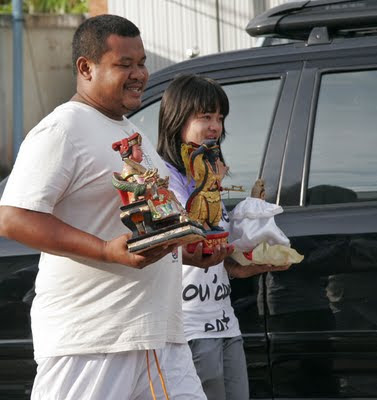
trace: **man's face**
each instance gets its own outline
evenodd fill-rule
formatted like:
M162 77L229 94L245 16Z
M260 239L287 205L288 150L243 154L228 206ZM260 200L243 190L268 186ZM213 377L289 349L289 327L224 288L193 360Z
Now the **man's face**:
M122 116L128 112L138 109L141 104L141 97L149 76L145 63L146 58L142 41L140 37L126 37L115 35L110 35L107 40L109 50L104 54L98 64L91 63L91 76L89 88L87 93L93 106L111 118L116 119L122 119Z

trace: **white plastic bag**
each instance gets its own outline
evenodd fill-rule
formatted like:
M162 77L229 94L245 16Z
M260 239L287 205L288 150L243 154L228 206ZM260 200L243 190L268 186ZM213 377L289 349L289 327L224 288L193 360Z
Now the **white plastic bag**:
M269 203L262 199L247 197L236 206L229 214L230 219L229 234L229 243L234 245L236 249L243 251L249 251L262 242L266 242L270 245L279 244L289 246L291 242L275 223L274 216L283 212L282 207L275 204Z
M229 234L229 243L234 245L235 249L232 255L233 259L242 265L249 265L250 263L280 266L301 262L304 257L295 250L290 247L290 241L275 223L274 216L283 212L282 208L275 204L269 203L261 199L249 197L239 203L229 215L230 219Z

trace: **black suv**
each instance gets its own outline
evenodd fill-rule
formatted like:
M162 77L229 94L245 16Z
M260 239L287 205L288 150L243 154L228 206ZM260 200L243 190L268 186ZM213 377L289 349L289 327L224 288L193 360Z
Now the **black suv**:
M266 185L267 201L281 205L285 211L274 219L290 239L292 246L305 256L304 261L285 272L270 273L247 279L232 279L232 299L244 337L252 398L377 398L377 210L377 0L315 0L289 3L272 9L250 21L246 30L250 35L265 37L261 47L206 56L180 63L152 74L139 111L129 116L156 144L159 104L164 90L178 73L196 73L212 77L219 81L229 96L231 108L226 124L228 135L222 146L232 175L225 180L224 202L230 210L249 194L256 178L264 178ZM15 394L29 390L34 372L31 357L31 345L28 315L37 255L6 254L0 248L1 321L0 328L0 399L27 398Z

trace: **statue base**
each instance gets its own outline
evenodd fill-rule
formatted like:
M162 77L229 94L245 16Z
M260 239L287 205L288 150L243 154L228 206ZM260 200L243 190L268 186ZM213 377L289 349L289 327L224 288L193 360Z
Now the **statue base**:
M203 249L202 253L208 255L214 254L213 253L216 245L224 245L224 244L228 247L230 247L227 240L229 233L225 231L208 231L206 235L205 239L192 243L187 244L187 251L190 253L194 253L196 248L199 243L203 243Z
M127 242L128 251L137 254L157 246L175 244L178 246L188 243L190 243L202 240L205 236L203 229L189 221L179 223L162 228L152 232L141 235L135 238L129 239Z

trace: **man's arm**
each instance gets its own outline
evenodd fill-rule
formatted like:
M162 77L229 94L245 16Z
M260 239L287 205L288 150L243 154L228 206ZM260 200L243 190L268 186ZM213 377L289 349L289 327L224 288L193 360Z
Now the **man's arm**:
M88 258L94 260L122 264L134 268L141 269L150 264L154 263L173 250L174 246L165 246L154 248L145 252L141 255L133 254L127 251L126 241L131 237L131 234L125 234L108 242L95 236L75 228L67 224L50 214L38 212L10 206L0 206L0 235L48 253L64 256L72 256Z

